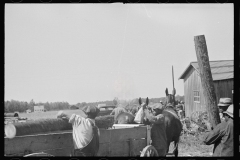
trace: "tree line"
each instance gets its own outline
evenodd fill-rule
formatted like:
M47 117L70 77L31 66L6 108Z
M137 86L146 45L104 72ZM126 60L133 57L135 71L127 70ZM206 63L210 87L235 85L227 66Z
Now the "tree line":
M44 103L40 102L39 103L35 103L33 99L29 102L19 101L15 100L7 101L4 102L4 109L5 113L22 112L26 112L26 110L31 110L33 113L34 109L34 106L38 106L43 105L45 110L47 111L58 110L76 109L80 109L85 106L89 105L90 106L96 106L100 103L104 103L107 105L113 105L113 101L109 101L93 102L88 103L84 102L75 104L76 105L71 105L67 102L48 102Z
M76 109L80 109L85 106L97 106L98 104L115 105L116 102L113 102L117 100L116 96L113 100L109 100L96 102L92 102L86 103L88 102L83 102L72 105L71 105L67 102L48 102L44 103L40 102L39 103L35 103L33 99L29 102L17 101L18 100L5 101L4 104L4 109L5 113L22 112L26 112L26 110L30 109L33 113L34 109L34 105L35 106L43 105L46 111L59 110ZM150 102L156 103L160 101L160 100L164 102L165 101L165 97L160 97L162 98L150 98ZM175 100L182 101L184 101L184 96L175 95ZM136 99L133 104L138 103L138 102ZM145 102L145 100L143 97L143 101Z
M51 102L41 103L43 102L35 103L34 100L32 100L30 102L26 102L14 100L10 100L12 101L5 101L4 104L4 109L5 113L22 112L27 112L25 111L29 109L29 110L34 111L34 106L36 106L43 105L46 111L56 110L60 110L69 109L70 107L69 103L67 102Z

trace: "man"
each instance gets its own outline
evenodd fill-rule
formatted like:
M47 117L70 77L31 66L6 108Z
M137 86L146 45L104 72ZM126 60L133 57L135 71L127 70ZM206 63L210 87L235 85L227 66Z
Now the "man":
M114 109L113 110L110 114L110 115L114 115L114 123L117 119L117 117L120 113L125 112L127 112L127 110L123 107L121 105L116 108Z
M180 101L178 105L176 106L177 108L178 115L180 119L184 118L185 116L185 112L184 107L185 109L183 101Z
M95 124L95 118L99 112L100 111L97 107L91 106L85 106L80 111L79 115L73 114L72 115L62 112L64 111L59 111L57 115L57 118L61 118L67 120L68 120L68 122L72 124L73 129L72 134L73 132L73 143L74 147L73 156L96 156L99 149L99 131L96 125Z
M224 121L223 112L227 110L228 108L232 103L232 102L231 98L220 98L218 106L219 110L219 114L221 122Z
M166 130L164 120L165 122L165 118L163 114L159 114L162 112L162 105L158 103L159 104L154 104L148 109L146 109L146 105L144 102L142 105L145 116L148 119L143 123L149 123L150 121L151 127L151 138L152 142L151 145L155 147L157 151L159 156L162 157L166 156L168 147L167 145L167 141ZM151 111L149 111L150 108ZM140 109L139 112L141 111Z
M217 125L213 130L206 134L204 139L203 142L208 145L214 144L213 155L215 157L226 157L233 156L233 105L230 105L226 111L223 111L224 121Z

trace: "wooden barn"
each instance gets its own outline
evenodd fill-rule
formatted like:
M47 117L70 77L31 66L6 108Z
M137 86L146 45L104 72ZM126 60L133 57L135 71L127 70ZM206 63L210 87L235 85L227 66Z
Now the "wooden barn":
M179 78L184 80L184 93L185 109L185 113L186 117L190 117L192 112L206 110L204 97L203 96L203 91L201 81L199 74L199 71L198 62L191 62ZM227 97L232 99L233 101L233 96L232 92L234 85L233 83L234 79L233 78L234 72L233 73L234 67L234 61L232 60L223 60L219 61L209 61L213 80L214 84L214 87L217 99L217 103L218 103L220 98L222 98Z

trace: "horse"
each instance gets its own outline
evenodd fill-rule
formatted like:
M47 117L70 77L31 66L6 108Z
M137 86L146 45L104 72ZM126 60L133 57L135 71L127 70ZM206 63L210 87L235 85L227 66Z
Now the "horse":
M121 112L121 114L120 112L114 121L114 124L136 124L134 121L135 116L132 114L128 112Z
M166 88L165 94L166 92L166 101L165 105L162 106L161 104L152 104L152 106L154 105L158 105L160 110L160 114L163 114L165 118L165 121L164 121L166 129L167 140L167 144L168 148L167 147L167 152L168 154L170 143L173 142L174 142L174 148L173 153L177 158L178 154L178 145L182 128L182 124L180 120L176 111L172 105L174 105L175 104L174 99L174 95L168 94L168 90ZM149 106L149 101L147 97L146 102L147 107L151 112L151 103ZM140 98L139 101L139 105L142 105L142 102ZM144 122L145 124L147 123L145 122ZM146 119L145 117L144 119Z
M174 142L174 150L173 152L176 158L178 155L178 145L182 129L182 124L178 116L178 114L175 108L175 104L176 104L175 100L175 96L174 98L176 92L175 89L173 90L172 94L168 94L168 90L167 87L165 91L166 95L166 102L164 106L163 105L163 109L162 113L165 117L165 122L167 138L167 143L169 147L170 145L171 144L169 143Z

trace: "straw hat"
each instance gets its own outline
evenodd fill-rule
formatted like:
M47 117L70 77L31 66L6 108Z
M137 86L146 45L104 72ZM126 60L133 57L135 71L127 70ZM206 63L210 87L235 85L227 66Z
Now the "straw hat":
M230 105L227 110L222 113L228 114L230 117L234 118L233 117L233 105Z
M228 106L232 104L232 102L231 98L220 98L218 106Z

